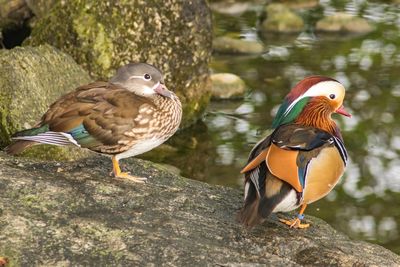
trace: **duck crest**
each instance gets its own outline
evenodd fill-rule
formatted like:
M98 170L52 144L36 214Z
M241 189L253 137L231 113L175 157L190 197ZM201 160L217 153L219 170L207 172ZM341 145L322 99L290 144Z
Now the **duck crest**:
M301 98L311 87L321 82L330 81L339 82L336 80L328 77L315 75L317 76L310 76L304 79L297 83L287 95L284 100L282 104L279 108L277 114L274 119L272 124L272 128L276 128L284 124L290 123L296 120L307 104L310 98Z
M310 88L314 85L321 82L326 81L331 81L338 82L338 81L332 78L327 77L323 76L315 75L316 76L311 76L307 77L296 84L289 93L286 97L285 100L292 102L298 98L302 95Z

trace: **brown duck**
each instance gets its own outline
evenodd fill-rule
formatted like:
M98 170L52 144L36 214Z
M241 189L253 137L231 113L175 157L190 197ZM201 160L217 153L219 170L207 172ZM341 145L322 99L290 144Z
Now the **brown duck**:
M166 88L162 74L158 69L151 65L143 63L132 63L118 69L116 75L108 82L95 82L79 87L74 91L63 96L52 104L35 127L15 133L12 138L13 142L4 150L10 154L16 154L33 145L48 144L61 146L68 145L74 145L112 156L113 172L116 178L126 178L136 182L144 182L146 178L132 176L127 173L121 172L119 165L119 159L135 156L147 152L163 143L177 131L181 120L182 112L181 104L177 96Z
M332 113L336 113L350 117L342 105L345 94L345 88L337 81L327 77L313 76L304 79L297 84L286 97L279 109L272 126L273 130L272 134L260 141L251 151L247 165L242 171L245 175L245 198L244 205L239 214L239 220L245 225L250 227L265 220L271 213L291 211L300 207L300 211L296 219L290 220L279 219L291 227L304 228L310 224L302 224L303 214L308 204L318 200L327 195L334 187L343 173L347 162L347 154L339 128L331 118Z

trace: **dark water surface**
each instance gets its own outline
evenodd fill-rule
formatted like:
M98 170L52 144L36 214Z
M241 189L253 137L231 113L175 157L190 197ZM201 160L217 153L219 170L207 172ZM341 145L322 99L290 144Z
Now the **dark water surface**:
M380 244L400 254L400 88L400 5L360 1L321 1L323 6L303 12L312 17L326 15L338 10L343 10L348 13L357 14L369 20L377 28L372 32L364 36L323 35L311 32L287 36L271 36L261 37L257 33L255 26L261 6L253 6L249 11L237 16L214 14L214 19L216 35L227 34L237 34L243 38L263 40L268 52L260 55L249 56L231 55L214 55L211 67L214 72L230 72L242 76L251 90L245 100L235 101L213 102L203 122L190 129L180 132L170 143L174 149L158 160L177 166L182 171L182 175L210 183L242 188L243 178L239 173L246 161L248 154L255 142L262 137L261 133L269 127L276 111L283 98L294 84L309 74L319 74L337 78L347 89L345 104L346 108L354 117L349 118L333 115L341 128L350 157L350 161L344 176L336 187L327 197L309 206L305 213L324 219L335 228L356 239L362 239Z

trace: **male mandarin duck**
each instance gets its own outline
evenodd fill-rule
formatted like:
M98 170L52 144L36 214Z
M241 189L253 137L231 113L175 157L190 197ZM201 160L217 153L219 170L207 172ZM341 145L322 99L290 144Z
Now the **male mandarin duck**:
M346 89L337 81L331 78L320 76L311 76L300 81L289 93L280 107L272 124L273 132L254 146L250 154L247 164L241 172L245 174L245 195L244 205L238 215L239 220L246 226L251 227L267 218L271 213L282 212L287 212L301 207L297 218L290 220L279 219L280 221L294 228L306 228L310 224L302 224L303 214L308 204L318 200L327 195L334 187L343 173L347 162L347 154L339 128L331 117L332 113L337 113L348 117L352 116L342 107Z
M121 172L118 160L144 153L160 145L176 132L180 124L182 113L181 104L177 96L166 88L162 74L158 69L151 65L143 63L131 63L118 69L115 76L108 82L95 82L79 87L74 91L63 96L52 104L36 126L30 129L15 133L12 138L14 142L4 149L8 154L16 154L33 145L42 144L61 145L74 145L112 156L113 172L115 177L129 179L135 182L144 182L146 178L132 176L127 173Z

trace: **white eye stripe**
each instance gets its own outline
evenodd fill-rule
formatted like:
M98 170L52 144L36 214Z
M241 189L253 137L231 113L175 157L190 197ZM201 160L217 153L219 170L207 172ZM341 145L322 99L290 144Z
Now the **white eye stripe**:
M343 85L338 82L334 81L324 81L316 84L312 86L302 95L292 102L286 110L284 114L285 117L291 110L295 105L298 102L302 99L306 97L311 97L323 95L321 93L324 87L325 88L327 87L334 88L336 92L338 90L342 90L344 91ZM330 93L327 93L326 97L328 97Z
M132 76L130 76L129 79L137 79L135 78L141 79L145 81L148 81L152 78L148 79L145 79L144 76L134 75Z

